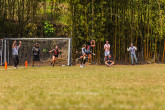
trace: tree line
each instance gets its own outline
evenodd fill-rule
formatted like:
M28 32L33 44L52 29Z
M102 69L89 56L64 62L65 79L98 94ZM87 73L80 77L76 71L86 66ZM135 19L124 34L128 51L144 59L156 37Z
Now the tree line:
M111 47L111 53L114 58L115 63L123 64L127 64L130 62L130 58L129 54L126 49L132 42L137 48L137 55L139 63L164 62L165 42L164 36L165 34L165 0L1 0L0 3L0 37L72 37L73 41L73 53L81 48L83 44L93 39L96 40L96 46L92 51L97 55L93 56L93 61L97 62L97 64L103 63L104 59L104 51L103 46L106 40L110 41Z

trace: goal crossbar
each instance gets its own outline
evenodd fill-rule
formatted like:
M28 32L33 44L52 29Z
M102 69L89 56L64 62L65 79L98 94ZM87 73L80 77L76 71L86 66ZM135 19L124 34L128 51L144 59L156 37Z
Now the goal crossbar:
M71 40L73 38L2 38L5 40Z

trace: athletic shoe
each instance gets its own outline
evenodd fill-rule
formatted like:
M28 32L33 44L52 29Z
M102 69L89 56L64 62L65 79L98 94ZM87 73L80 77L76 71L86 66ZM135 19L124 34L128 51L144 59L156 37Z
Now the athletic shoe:
M16 67L13 68L18 69L17 65Z
M83 68L82 64L80 67L81 68Z
M40 67L40 65L37 66Z
M34 67L34 65L31 66Z

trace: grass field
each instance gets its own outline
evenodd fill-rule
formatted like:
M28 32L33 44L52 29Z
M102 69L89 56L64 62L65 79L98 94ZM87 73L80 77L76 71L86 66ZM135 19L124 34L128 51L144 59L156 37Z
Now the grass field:
M154 64L152 65L126 66L117 66L109 68L104 66L90 66L83 68L79 68L78 66L68 67L42 67L38 68L38 67L23 69L0 71L0 109L17 110L75 110L165 110L165 64Z

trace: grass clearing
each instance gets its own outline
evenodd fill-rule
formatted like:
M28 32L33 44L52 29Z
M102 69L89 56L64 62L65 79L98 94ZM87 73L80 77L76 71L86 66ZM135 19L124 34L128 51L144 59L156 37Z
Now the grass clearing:
M109 68L104 66L88 66L84 68L80 68L76 66L70 67L63 67L59 66L55 67L33 67L25 68L14 70L0 71L0 109L10 109L14 110L18 109L31 110L55 110L53 109L82 110L86 109L95 110L101 110L99 109L108 110L165 110L165 103L165 64L154 64L152 65L126 66L117 66Z

